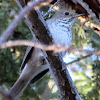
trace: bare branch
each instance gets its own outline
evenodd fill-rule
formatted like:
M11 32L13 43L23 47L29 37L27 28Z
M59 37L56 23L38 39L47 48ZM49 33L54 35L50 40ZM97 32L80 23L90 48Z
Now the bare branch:
M70 65L71 64L79 61L91 56L95 54L94 51L92 53L88 54L87 55L80 58L78 58L75 60L66 64L66 65ZM98 52L100 52L99 50Z
M91 17L91 19L92 17L94 21L100 25L100 21L96 18L96 16L93 11L89 9L89 6L84 2L83 4L82 0L76 0L88 13Z
M74 53L78 52L84 54L85 54L87 55L80 58L78 58L78 59L71 62L65 65L68 65L81 60L91 56L94 55L98 55L96 56L100 55L100 51L98 50L99 51L95 51L83 50L74 48L66 46L56 45L49 45L41 44L37 42L25 40L17 40L15 41L9 41L5 43L3 43L0 47L1 48L6 48L16 46L22 46L20 45L30 46L34 47L39 48L46 51L53 51L54 53L58 53L64 51L69 51Z
M82 23L81 24L82 26L85 25L92 28L92 30L93 28L95 32L100 36L100 26L95 24L90 21L91 18L92 20L91 16L89 19L82 18L84 17L79 17L78 20L79 18ZM96 29L96 30L95 31L95 29Z
M1 97L6 99L7 100L13 100L9 94L0 88L0 95Z
M9 41L5 43L2 43L0 46L0 48L6 48L16 46L22 46L20 45L30 46L34 47L39 48L46 51L54 51L54 53L60 52L64 50L68 50L69 48L67 45L66 47L59 45L49 45L41 44L37 42L30 41L26 40L17 40L13 41Z
M18 15L8 27L5 32L4 32L0 38L0 44L4 42L12 35L14 30L18 25L22 19L23 19L25 14L27 14L30 10L34 8L35 9L39 8L39 7L44 5L48 5L51 0L40 0L34 3L35 2L29 2L27 6L22 10L20 12Z
M49 8L48 12L45 12L47 13L43 16L44 18L48 16L52 11L53 7L61 3L59 2L62 0L56 0L58 1L54 3L54 5Z

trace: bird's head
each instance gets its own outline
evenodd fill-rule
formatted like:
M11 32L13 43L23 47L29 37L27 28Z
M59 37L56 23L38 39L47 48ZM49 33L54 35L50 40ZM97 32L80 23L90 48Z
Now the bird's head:
M53 18L58 20L58 19L63 22L67 24L72 24L73 25L77 18L77 17L85 15L83 14L77 14L70 11L64 10L63 9L55 13L55 16L54 14Z

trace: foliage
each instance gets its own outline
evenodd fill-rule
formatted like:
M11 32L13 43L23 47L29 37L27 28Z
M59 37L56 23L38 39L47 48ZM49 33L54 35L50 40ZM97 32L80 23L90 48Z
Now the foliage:
M100 79L100 67L99 69L100 63L100 56L93 56L86 59L82 60L81 61L76 63L76 67L80 68L75 72L74 71L75 83L81 96L84 100L99 100L100 96L100 83L99 85ZM82 49L93 50L91 51L96 50L100 50L100 37L96 32L95 33L93 29L88 26L80 27L79 22L80 21L78 21L73 28L73 35L74 39L72 40L74 40L72 44L74 44L74 46ZM76 55L74 56L76 57L81 57L82 54L78 54ZM72 66L75 66L75 64L72 64ZM81 70L81 71L78 70L82 69Z

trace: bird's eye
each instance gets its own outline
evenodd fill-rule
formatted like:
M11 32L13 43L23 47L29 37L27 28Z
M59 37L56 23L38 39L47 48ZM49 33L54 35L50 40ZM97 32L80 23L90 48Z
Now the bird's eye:
M65 15L69 15L69 12L65 12Z

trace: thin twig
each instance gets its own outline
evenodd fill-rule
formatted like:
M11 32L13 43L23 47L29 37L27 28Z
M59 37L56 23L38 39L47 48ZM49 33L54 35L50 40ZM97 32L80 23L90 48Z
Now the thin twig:
M44 18L48 16L52 11L53 7L60 3L61 0L57 0L57 2L55 2L53 6L52 5L43 17L44 17Z
M40 6L47 5L52 1L50 0L40 0L34 3L35 2L29 2L27 6L23 9L22 9L18 15L8 27L5 32L4 32L0 38L0 44L4 42L12 35L14 30L18 25L20 22L24 17L24 15L28 13L32 8L36 9L40 7Z
M57 53L63 51L69 51L74 53L79 52L83 54L88 54L88 56L91 55L89 56L94 55L100 55L100 51L95 51L83 50L70 47L66 46L56 45L52 44L54 45L47 45L32 41L26 40L17 40L13 41L9 41L5 43L2 43L0 46L0 48L3 48L1 49L15 46L21 46L22 45L26 46L30 46L34 47L39 48L46 51L54 51L54 53Z
M100 26L95 24L88 20L93 19L90 17L87 19L86 19L82 17L77 18L81 20L80 21L83 23L80 25L84 26L85 25L91 27L93 30L94 28L94 30L100 37ZM96 30L95 31L95 29L96 29Z
M78 58L75 60L66 64L66 65L70 65L71 64L79 61L91 56L94 55L94 50L92 53L85 55L87 56L83 56L80 58ZM99 50L99 52L100 52L100 51Z
M54 51L55 53L60 52L64 50L68 50L68 49L67 45L66 47L64 47L60 45L49 45L41 44L37 42L30 41L26 40L16 40L14 41L9 41L5 43L2 43L0 46L0 48L6 48L16 46L22 46L20 45L30 46L34 47L39 48L46 51Z
M73 61L66 64L67 65L71 64L86 58L91 56L94 55L98 55L96 56L100 55L100 51L96 51L82 50L70 47L66 46L65 47L60 45L47 45L41 44L37 42L30 41L26 40L17 40L15 41L9 41L5 43L3 43L0 47L1 48L6 48L16 46L22 46L20 45L30 46L34 47L39 48L46 51L54 51L52 52L57 53L63 51L69 51L74 53L79 52L83 54L86 54L86 56L84 56Z

